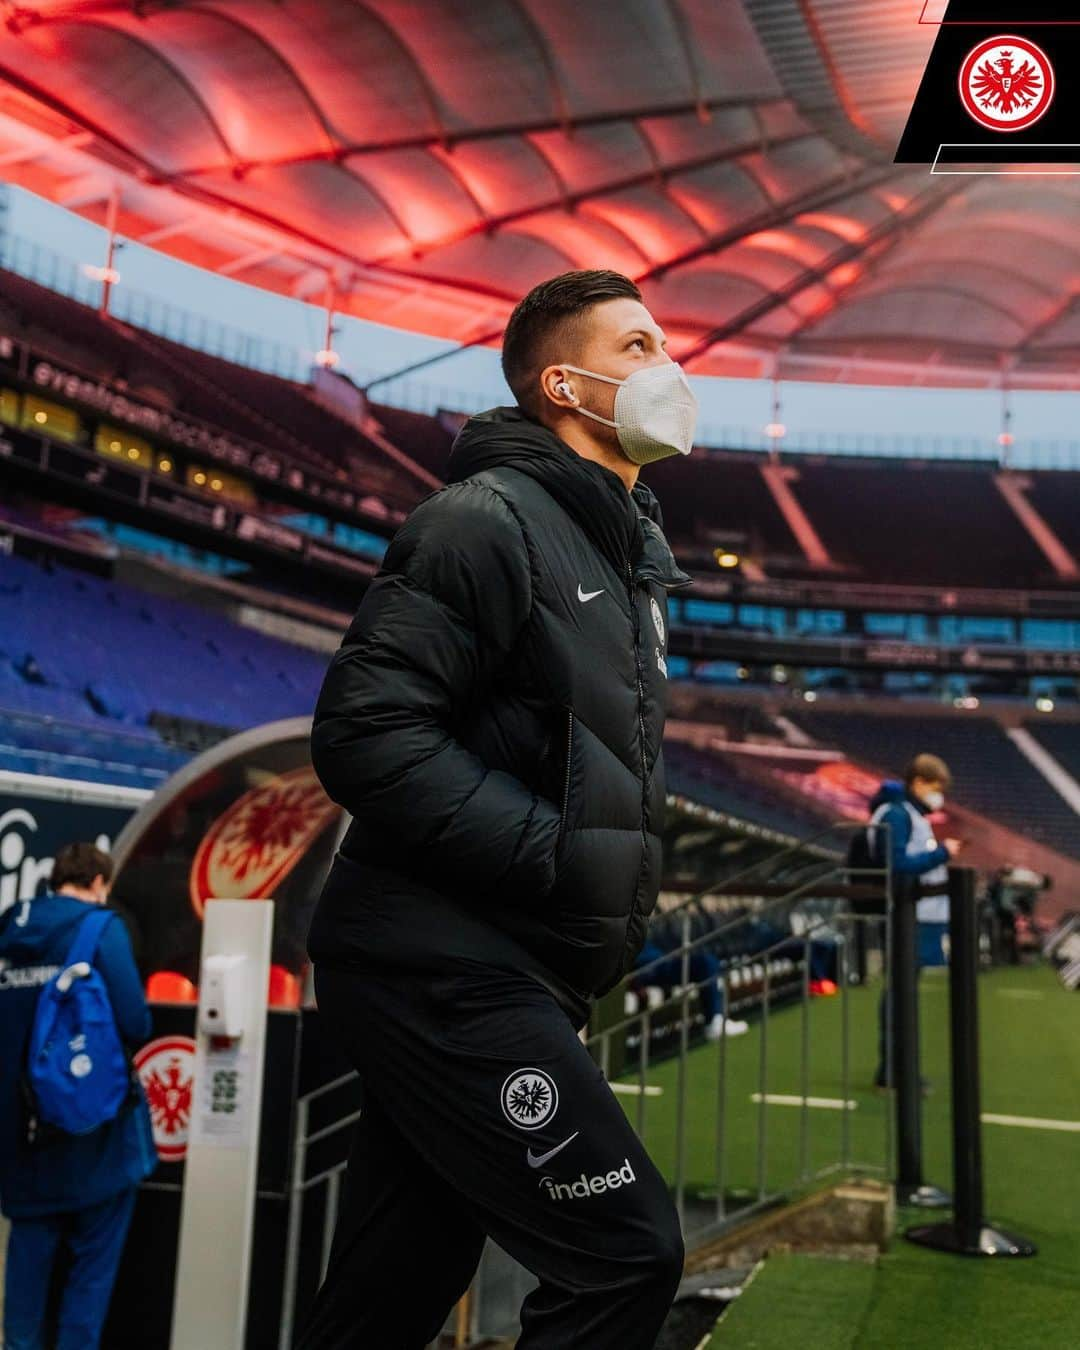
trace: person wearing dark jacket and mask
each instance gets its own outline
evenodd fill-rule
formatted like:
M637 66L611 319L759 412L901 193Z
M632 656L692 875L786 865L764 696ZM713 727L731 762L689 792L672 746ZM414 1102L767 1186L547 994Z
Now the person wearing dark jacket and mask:
M157 1166L150 1119L144 1098L136 1087L114 1118L87 1134L43 1133L33 1147L28 1143L22 1086L26 1048L40 991L63 967L81 922L109 897L112 860L93 844L79 842L57 851L48 894L18 903L0 916L0 1026L4 1042L0 1063L0 1208L12 1224L5 1261L4 1350L43 1350L47 1343L59 1350L97 1350L135 1202L137 1185ZM93 962L104 979L120 1039L132 1049L148 1038L152 1027L126 928L117 915L104 928ZM47 1340L48 1298L55 1268L61 1258L66 1264L55 1341Z
M919 967L943 964L943 940L948 928L949 910L947 864L962 849L959 841L949 837L938 843L930 818L941 811L952 780L949 768L940 757L930 754L918 754L908 766L903 781L885 779L871 803L871 815L867 833L871 856L876 866L888 865L894 878L916 878L923 889L940 884L940 893L922 895L916 902ZM887 1071L887 1028L890 1015L889 991L885 991L879 1003L879 1057L874 1086L883 1089L893 1087Z
M381 1347L418 1350L434 1339L474 1272L487 1234L539 1278L523 1307L520 1350L644 1350L653 1346L682 1274L682 1237L668 1190L578 1036L594 996L612 988L632 966L659 889L665 794L661 750L666 701L667 591L687 583L664 538L657 500L637 475L643 463L691 451L697 402L632 281L612 272L576 272L537 286L516 308L504 336L503 369L519 406L486 412L467 423L451 451L447 486L421 502L398 532L328 671L315 713L311 755L321 782L352 818L308 935L320 1012L361 1074L365 1098L325 1281L299 1345L305 1350ZM406 1287L408 1300L386 1300L387 1289Z

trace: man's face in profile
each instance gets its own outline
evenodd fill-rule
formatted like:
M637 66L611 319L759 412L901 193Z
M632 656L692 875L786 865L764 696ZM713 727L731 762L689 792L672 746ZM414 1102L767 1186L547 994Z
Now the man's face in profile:
M581 320L580 340L574 364L589 371L623 381L637 370L671 361L666 351L666 337L644 304L631 298L617 298L594 305ZM613 421L616 386L579 377L575 381L582 403L592 411Z

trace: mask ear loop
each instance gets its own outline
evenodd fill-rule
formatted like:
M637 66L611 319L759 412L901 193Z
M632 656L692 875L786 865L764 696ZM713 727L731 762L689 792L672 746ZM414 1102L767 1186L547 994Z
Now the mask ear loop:
M625 381L586 370L566 363L564 369L583 376L594 379L621 387ZM575 401L574 411L604 425L617 430L619 424L615 421L604 417L580 406ZM567 385L561 384L555 388L560 392Z
M617 378L604 375L571 365L563 363L563 368L572 372L594 379L611 384L618 385L622 385L625 381Z

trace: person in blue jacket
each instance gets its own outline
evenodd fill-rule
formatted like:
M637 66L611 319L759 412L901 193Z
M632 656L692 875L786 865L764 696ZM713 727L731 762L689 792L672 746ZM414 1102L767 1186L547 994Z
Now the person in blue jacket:
M934 754L917 754L905 771L904 781L885 780L872 801L868 835L870 851L876 865L884 866L887 848L893 877L917 877L924 888L940 883L941 893L925 895L917 901L918 943L918 967L944 964L943 943L949 921L948 863L961 850L961 842L949 837L938 843L930 817L941 811L953 778L947 764ZM874 1085L879 1088L892 1088L886 1069L886 1030L889 1014L888 992L882 994L879 1010L879 1060Z
M81 920L109 898L113 869L110 857L92 844L75 843L57 852L48 893L10 908L0 916L0 1208L11 1224L5 1262L4 1350L45 1350L50 1288L58 1257L66 1257L66 1274L59 1303L55 1350L97 1350L132 1213L138 1184L157 1165L149 1114L137 1085L115 1118L90 1134L75 1136L52 1131L31 1147L27 1140L23 1084L26 1046L40 990L62 968ZM127 931L118 915L104 929L94 962L106 984L119 1034L130 1049L149 1038L151 1023Z

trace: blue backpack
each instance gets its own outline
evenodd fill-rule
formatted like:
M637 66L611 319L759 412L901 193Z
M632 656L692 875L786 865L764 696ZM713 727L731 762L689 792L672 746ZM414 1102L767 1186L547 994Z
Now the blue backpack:
M92 963L103 931L115 915L103 909L82 919L61 971L45 985L38 998L27 1051L27 1079L39 1120L70 1135L88 1134L116 1116L131 1088L130 1069L116 1025L105 981Z

